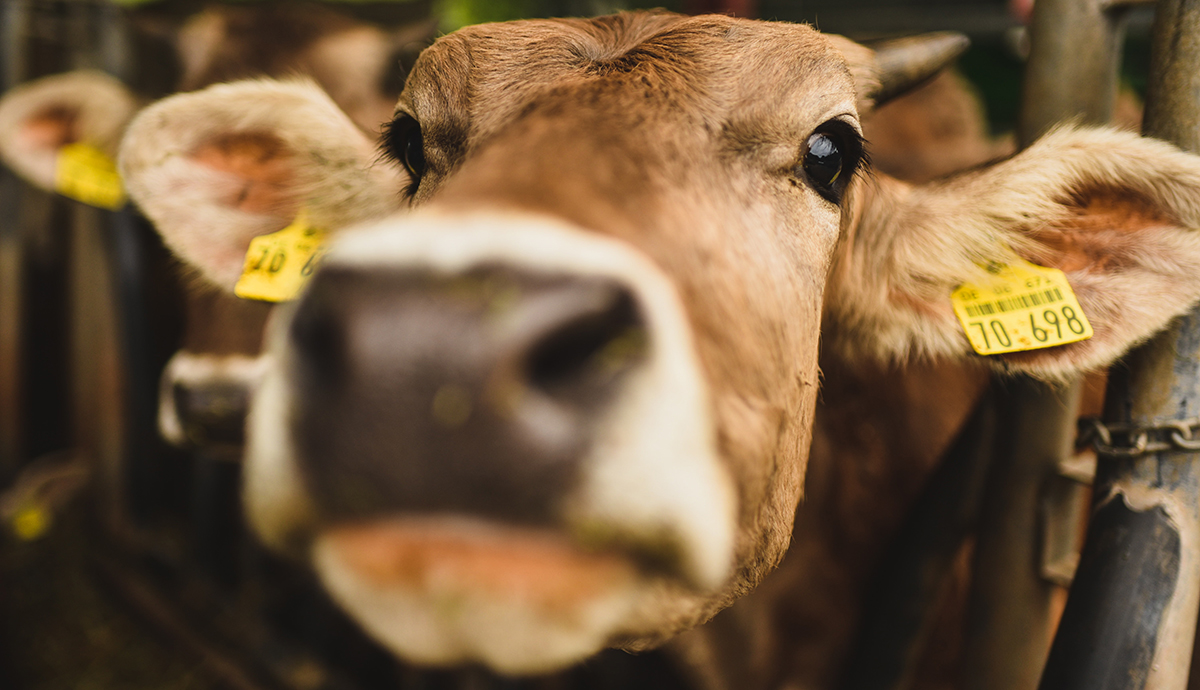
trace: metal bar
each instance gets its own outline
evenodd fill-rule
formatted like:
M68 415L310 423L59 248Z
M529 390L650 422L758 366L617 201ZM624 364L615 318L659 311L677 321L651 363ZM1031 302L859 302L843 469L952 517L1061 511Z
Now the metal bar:
M1200 21L1197 17L1197 3L1177 0L1161 0L1158 6L1154 31L1144 128L1144 134L1169 141L1189 151L1200 152L1200 71L1197 67L1200 56Z
M105 71L128 84L132 76L132 58L130 51L129 27L124 10L115 4L105 3L96 7L96 23L99 29L99 34L97 38L99 57L99 61Z
M1044 690L1092 690L1125 689L1181 690L1185 687L1195 626L1200 572L1196 544L1200 528L1197 506L1200 498L1200 468L1194 455L1163 453L1130 460L1101 457L1098 465L1094 510L1079 570L1040 687ZM1111 372L1106 419L1144 424L1197 415L1200 408L1200 316L1193 313L1126 359L1126 366ZM1164 381L1164 365L1179 378Z
M1162 690L1181 690L1186 687L1200 601L1200 455L1167 451L1131 459L1099 458L1093 514L1078 573L1040 687L1045 690L1128 688ZM1129 356L1110 376L1105 418L1109 422L1156 424L1200 415L1200 310L1195 310ZM1154 29L1144 132L1200 153L1200 14L1200 0L1159 0Z
M157 444L156 409L157 399L157 380L160 364L152 353L150 325L145 305L146 235L152 231L131 205L119 211L111 214L107 236L113 261L114 294L119 322L119 342L125 375L127 433L123 473L127 502L127 515L137 523L143 523L160 500L161 488L154 482L161 479L153 467L163 458L153 456Z
M74 203L71 208L72 214L70 255L71 349L75 444L96 461L95 472L102 520L113 529L121 529L126 523L126 502L123 467L126 448L125 381L123 361L120 355L118 326L109 247L101 230L104 219L101 210Z
M1039 515L1043 487L1054 477L1058 461L1072 450L1079 384L1055 388L1024 378L996 382L1000 398L1001 418L1011 441L998 451L985 500L973 567L973 583L968 605L968 622L965 667L971 670L964 686L970 690L1027 690L1035 687L1045 660L1052 632L1054 584L1040 576Z
M151 328L144 308L146 259L144 249L150 230L131 205L119 211L102 214L103 234L108 247L109 271L114 302L113 314L118 350L114 355L123 363L125 400L124 416L125 420L124 459L122 468L124 507L123 515L136 525L147 517L159 491L151 479L157 476L149 466L158 459L150 457L156 435L155 417L157 396L157 375L156 362L150 351ZM127 16L121 8L109 3L92 8L92 22L101 64L108 73L128 82L131 66Z
M8 171L0 171L0 209L4 209L6 218L0 225L0 484L17 469L18 461L22 453L23 421L21 398L23 387L21 342L23 266L23 254L19 228L15 220L17 215L11 212L19 202L19 189L16 178Z
M1055 124L1067 118L1080 118L1084 123L1103 124L1110 122L1117 91L1117 80L1124 34L1124 12L1109 12L1105 0L1039 0L1035 5L1031 29L1031 51L1024 78L1022 100L1018 126L1018 140L1023 147L1030 144Z
M1057 468L1072 451L1081 383L1054 388L1026 380L1001 382L1003 415L1012 420L1010 447L996 460L976 550L969 607L965 664L971 671L965 685L970 690L1030 690L1036 686L1046 659L1054 626L1056 586L1042 575L1042 546L1048 535L1070 531L1071 526L1052 526L1049 521L1073 521L1083 488L1062 482ZM1060 121L1074 118L1086 123L1103 124L1111 119L1116 93L1125 12L1108 10L1105 0L1039 0L1034 7L1030 55L1026 68L1018 130L1018 142L1025 147Z
M6 0L3 6L2 27L0 37L0 45L3 45L4 57L3 88L8 89L22 81L28 76L28 47L26 39L30 17L30 0Z
M0 225L0 482L16 472L23 449L23 365L21 344L23 315L24 253L19 222L20 185L12 172L5 170L0 173L0 209L4 209L5 219ZM29 16L27 0L8 0L0 10L0 43L3 53L0 63L4 66L0 78L0 89L7 90L24 80L27 44L24 39Z

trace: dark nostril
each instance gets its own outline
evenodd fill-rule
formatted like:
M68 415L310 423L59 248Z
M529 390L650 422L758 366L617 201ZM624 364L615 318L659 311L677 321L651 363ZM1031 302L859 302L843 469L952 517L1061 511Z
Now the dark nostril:
M214 444L223 445L241 445L244 439L243 434L249 399L249 389L244 383L218 380L205 382L177 382L171 387L176 416L188 442L197 448Z
M643 357L646 347L645 330L633 297L626 289L606 284L593 286L575 301L574 310L562 314L559 321L542 334L532 347L526 360L526 374L530 385L554 396L594 394L617 375Z
M329 514L357 518L396 510L468 513L543 524L557 519L564 498L576 483L601 410L619 398L623 384L646 359L648 323L632 287L607 277L537 273L500 265L483 265L455 274L397 266L368 269L327 264L314 275L289 324L293 432L299 461L308 473L315 497Z

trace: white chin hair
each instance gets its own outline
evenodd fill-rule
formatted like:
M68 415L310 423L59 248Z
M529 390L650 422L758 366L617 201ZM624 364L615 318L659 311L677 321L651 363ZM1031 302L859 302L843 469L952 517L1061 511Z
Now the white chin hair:
M313 546L313 560L323 584L337 602L358 621L372 637L405 660L421 665L444 666L464 662L479 662L500 673L511 675L528 675L558 671L605 648L632 611L636 597L636 585L619 586L575 606L547 610L516 597L503 597L434 582L421 586L377 586L355 572L339 554L330 539L322 535Z

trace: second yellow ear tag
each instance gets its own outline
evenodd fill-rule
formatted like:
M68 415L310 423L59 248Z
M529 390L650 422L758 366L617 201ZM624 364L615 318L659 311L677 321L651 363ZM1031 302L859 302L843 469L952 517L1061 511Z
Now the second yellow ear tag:
M21 539L25 541L33 541L45 535L49 528L51 520L50 513L39 504L34 503L20 508L12 519L11 526L14 533Z
M59 150L55 174L55 190L65 196L90 205L113 210L121 209L125 202L125 193L115 162L106 154L92 145L81 143L72 143L64 146Z
M1062 271L1022 262L1009 265L996 264L988 267L992 280L984 284L963 284L953 291L951 299L955 313L964 328L974 350L980 355L991 355L1045 348L1085 340L1094 333Z
M294 299L315 269L320 257L324 233L309 225L306 212L302 210L292 224L280 231L254 238L249 245L242 275L235 287L235 294L241 298L278 302Z

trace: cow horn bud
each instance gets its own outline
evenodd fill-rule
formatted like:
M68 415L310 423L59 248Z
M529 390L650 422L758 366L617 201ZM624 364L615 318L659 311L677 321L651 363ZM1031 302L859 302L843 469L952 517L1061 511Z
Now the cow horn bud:
M966 35L956 32L935 32L885 41L872 45L875 54L876 73L881 87L873 95L875 104L879 105L924 83L957 58L968 48L970 42Z

